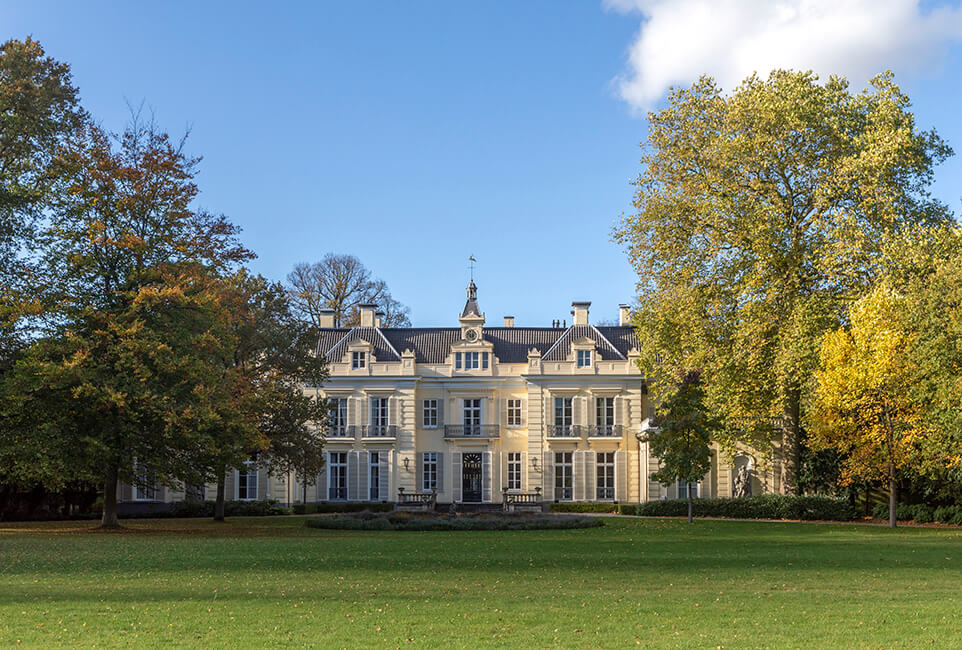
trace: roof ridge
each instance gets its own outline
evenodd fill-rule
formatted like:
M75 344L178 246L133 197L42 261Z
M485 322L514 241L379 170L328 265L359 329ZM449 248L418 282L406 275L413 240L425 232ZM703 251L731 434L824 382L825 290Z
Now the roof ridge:
M380 328L373 328L387 345L399 360L401 360L401 356L384 334L380 330Z
M559 337L551 347L546 352L542 354L542 359L547 359L552 351L560 344L565 337L569 335L571 331L575 326L573 324L564 330Z
M345 339L357 328L351 328L329 349L327 353L325 353L325 357L330 358L330 353L334 351L339 345L345 341Z
M612 344L598 329L595 325L589 325L590 328L597 332L597 333L608 346L617 353L620 358L627 361L627 357L620 352L617 347Z

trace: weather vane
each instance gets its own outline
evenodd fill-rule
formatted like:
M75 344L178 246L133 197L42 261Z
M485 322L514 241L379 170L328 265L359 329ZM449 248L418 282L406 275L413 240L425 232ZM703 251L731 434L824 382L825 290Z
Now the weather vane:
M470 277L471 281L473 281L473 276L474 266L477 261L475 257L473 255L469 256L469 260Z

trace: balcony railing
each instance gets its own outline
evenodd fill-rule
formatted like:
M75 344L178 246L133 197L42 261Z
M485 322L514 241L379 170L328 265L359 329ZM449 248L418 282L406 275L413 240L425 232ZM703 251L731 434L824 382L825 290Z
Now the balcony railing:
M548 437L565 438L572 438L581 437L582 433L582 427L579 425L559 425L548 425L548 429L547 431Z
M363 428L363 437L396 437L397 425L365 425Z
M467 424L465 425L444 425L444 436L448 438L476 437L483 438L495 438L499 437L500 431L500 426L496 424Z
M354 426L340 425L333 425L328 427L327 436L330 438L355 437Z
M590 425L588 428L588 435L591 437L621 437L623 430L622 425Z

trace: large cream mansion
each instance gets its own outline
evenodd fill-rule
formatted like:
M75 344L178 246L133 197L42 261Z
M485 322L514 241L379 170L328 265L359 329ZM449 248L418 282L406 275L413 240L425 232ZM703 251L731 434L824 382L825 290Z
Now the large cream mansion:
M621 305L619 326L591 325L588 302L572 302L572 324L547 327L515 327L511 315L499 327L487 327L472 280L456 328L382 328L375 305L361 305L359 327L335 328L333 311L323 311L318 353L327 357L331 375L322 386L305 388L331 404L331 416L326 431L327 467L307 488L307 502L397 501L399 495L435 493L437 504L501 503L506 494L529 495L545 501L604 501L635 502L684 496L684 485L663 486L649 479L659 460L650 455L642 434L654 413L638 363L638 340L628 321L628 307ZM273 499L289 504L302 502L304 491L299 476L276 476L254 465L248 470L233 470L227 478L227 500ZM735 467L754 464L747 454L731 461L717 451L712 454L712 469L697 486L698 496L731 496ZM121 487L121 501L173 501L183 498L183 491ZM780 490L777 471L753 471L754 492ZM215 486L206 486L207 499L214 498Z

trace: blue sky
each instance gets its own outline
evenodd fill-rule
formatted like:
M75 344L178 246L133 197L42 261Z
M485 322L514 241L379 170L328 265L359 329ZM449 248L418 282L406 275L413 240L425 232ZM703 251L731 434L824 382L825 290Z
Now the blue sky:
M253 269L280 281L296 262L317 260L330 251L355 254L388 283L395 297L410 306L415 326L453 325L463 303L469 254L478 258L479 303L493 326L512 313L518 326L542 325L568 316L571 300L592 300L592 320L617 318L617 303L630 301L636 280L623 252L609 240L612 225L631 208L631 180L639 173L639 145L646 133L645 109L659 107L667 84L687 84L702 71L716 75L727 88L749 70L784 65L848 74L859 88L870 73L891 67L913 100L920 127L933 127L962 153L962 47L962 12L957 5L901 0L843 3L825 1L770 3L745 0L610 0L597 2L215 3L3 2L0 6L0 38L37 37L52 56L70 63L85 106L111 130L123 127L128 102L149 104L161 125L176 134L191 126L190 152L202 155L199 206L225 214L244 229L242 240L259 254ZM962 164L958 157L938 169L935 193L959 212L962 189Z

